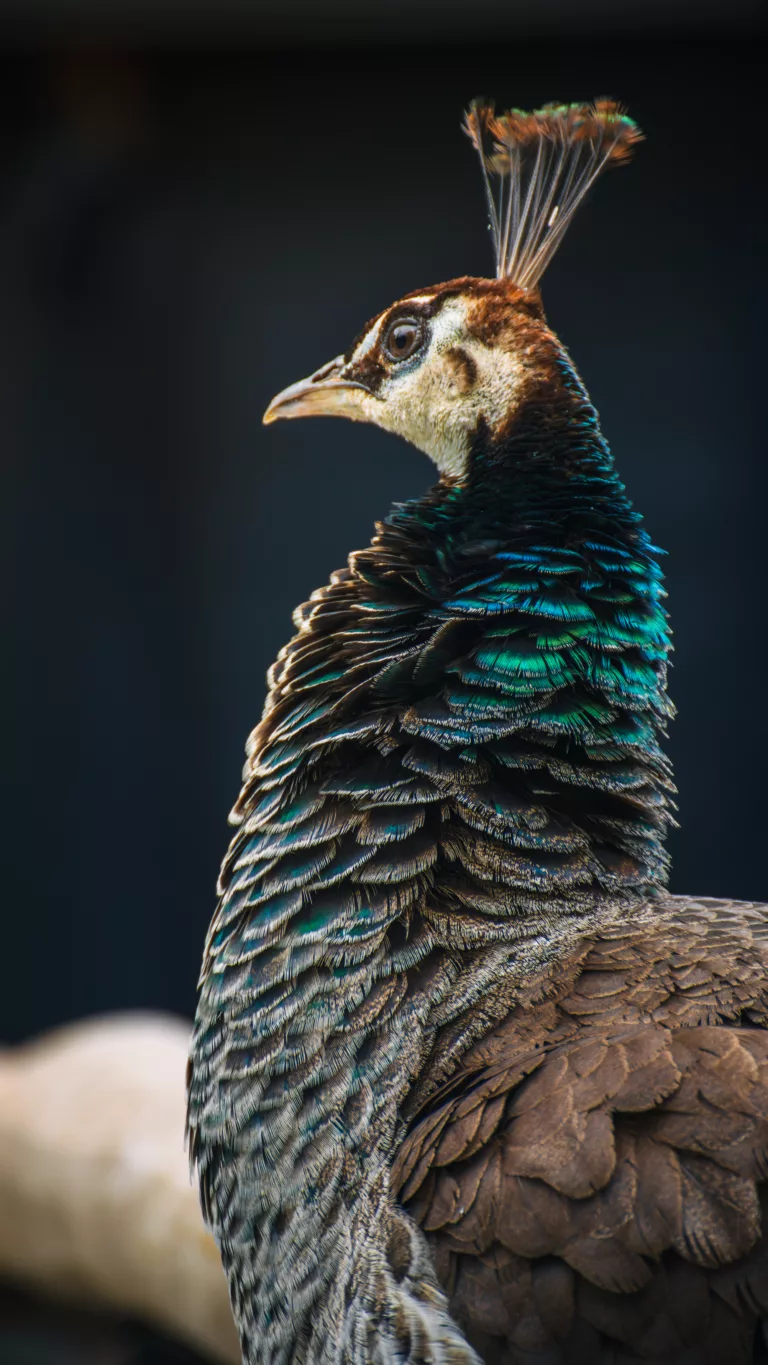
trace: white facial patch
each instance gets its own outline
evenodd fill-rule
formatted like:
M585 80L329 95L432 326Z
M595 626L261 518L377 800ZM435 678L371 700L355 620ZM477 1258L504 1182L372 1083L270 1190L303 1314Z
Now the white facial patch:
M427 349L412 360L393 364L376 397L358 394L361 418L400 435L428 455L443 474L459 479L465 474L472 438L482 417L493 430L502 426L515 405L521 384L522 363L502 346L489 347L470 334L467 325L468 301L459 297L449 298L429 325ZM369 348L368 336L355 353L355 361Z
M432 302L435 296L434 293L427 293L419 295L409 295L405 301L403 307L407 304L422 305L427 304Z
M378 318L355 349L354 353L353 360L357 361L365 357L371 350L378 341L383 322L383 318Z

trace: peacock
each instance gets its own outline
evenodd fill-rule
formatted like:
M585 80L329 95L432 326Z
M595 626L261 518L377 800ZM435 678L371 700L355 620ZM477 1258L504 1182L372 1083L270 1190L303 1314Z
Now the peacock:
M203 962L188 1078L188 1133L205 1215L218 1239L246 1365L630 1365L737 1365L767 1358L768 1244L761 1228L768 1197L768 911L765 905L670 895L665 838L675 814L675 782L663 742L673 708L666 689L670 635L658 552L627 496L582 379L544 316L538 284L577 207L602 171L629 160L642 133L617 102L604 100L502 113L478 100L463 125L480 158L496 258L496 278L463 277L409 293L368 322L346 352L276 396L263 421L325 414L376 424L427 452L440 475L426 495L394 507L371 541L294 613L295 633L270 670L263 718L253 731Z

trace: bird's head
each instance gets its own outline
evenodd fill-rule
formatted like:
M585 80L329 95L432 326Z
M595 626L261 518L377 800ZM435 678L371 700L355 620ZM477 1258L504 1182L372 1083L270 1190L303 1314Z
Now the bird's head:
M461 480L479 431L491 441L500 441L529 389L552 375L561 347L545 322L537 284L580 200L605 166L625 160L641 134L615 103L603 100L591 105L550 106L528 115L515 110L497 117L490 106L474 104L464 125L481 156L497 258L497 279L460 278L408 294L369 321L347 352L276 395L265 412L264 421L315 415L332 415L372 423L401 436L430 456L444 476ZM493 195L492 180L498 181L498 198Z
M493 434L500 433L524 387L547 331L537 294L522 290L507 279L491 280L462 278L407 295L369 322L347 352L276 396L265 413L264 421L315 415L334 415L374 424L400 435L431 457L443 475L461 477L475 434L482 425Z

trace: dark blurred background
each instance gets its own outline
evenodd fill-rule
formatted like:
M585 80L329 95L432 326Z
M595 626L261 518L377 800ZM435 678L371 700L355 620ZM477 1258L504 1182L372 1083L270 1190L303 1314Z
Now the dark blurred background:
M473 0L310 0L265 4L255 0L0 0L0 395L5 667L2 671L4 887L0 1043L23 1039L63 1020L125 1007L159 1007L191 1015L199 960L247 734L261 713L265 670L291 631L290 613L370 532L392 501L419 494L434 478L427 459L377 430L326 422L262 429L261 414L274 392L344 349L366 318L406 291L452 276L492 269L479 172L459 125L465 103L479 92L519 106L611 94L624 100L648 136L631 169L608 176L579 215L545 281L545 305L591 389L629 489L656 540L669 550L668 582L677 646L671 689L681 711L670 738L680 786L681 828L673 838L675 890L767 899L764 773L766 766L764 555L766 520L763 325L765 314L764 25L754 0ZM110 1322L0 1290L0 1365L191 1365L191 1355L138 1325Z
M623 99L648 136L631 168L608 175L578 217L544 283L546 309L587 381L632 496L666 550L677 654L670 687L680 710L670 743L680 784L681 829L674 837L674 890L767 899L764 561L766 509L763 328L765 305L764 45L757 7L748 3L406 4L50 7L30 1L0 11L0 396L7 601L2 689L5 856L0 1040L18 1040L65 1019L121 1007L161 1007L192 1014L197 970L247 733L261 713L265 670L291 631L290 611L369 537L374 519L434 481L427 459L377 430L323 421L262 429L259 419L272 393L341 351L371 314L414 287L492 268L479 171L459 124L466 101L480 92L519 106L611 94Z

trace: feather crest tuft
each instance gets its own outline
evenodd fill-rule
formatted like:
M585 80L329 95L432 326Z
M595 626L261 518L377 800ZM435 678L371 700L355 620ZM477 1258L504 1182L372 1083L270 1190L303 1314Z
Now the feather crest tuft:
M536 286L559 244L579 203L605 168L627 161L643 135L617 102L601 98L592 104L548 105L531 112L513 109L497 116L494 106L476 99L465 115L464 129L481 158L499 279L506 277L525 290Z

